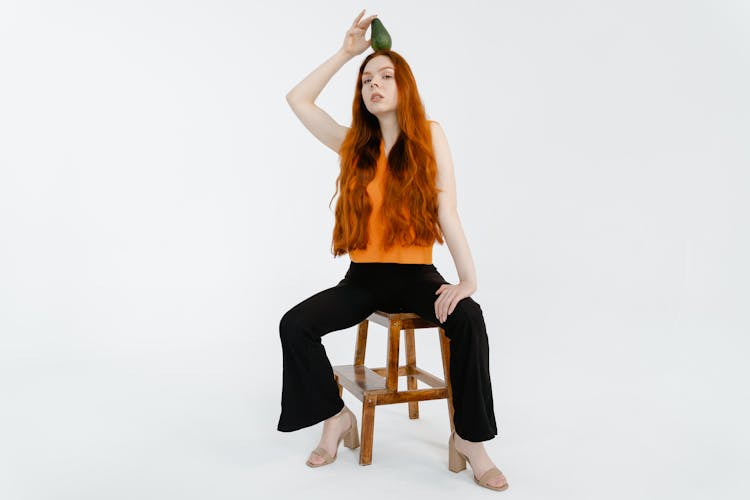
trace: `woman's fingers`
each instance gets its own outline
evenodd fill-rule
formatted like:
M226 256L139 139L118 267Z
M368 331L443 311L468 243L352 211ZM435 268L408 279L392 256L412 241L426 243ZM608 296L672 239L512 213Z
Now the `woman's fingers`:
M365 9L363 9L359 14L352 24L352 27L356 27L357 26L359 21L363 15L365 11Z
M445 303L448 299L448 294L443 290L448 286L444 284L435 292L437 293L439 292L440 294L438 298L435 302L435 309L436 317L440 322L444 322L444 317Z
M451 302L452 298L447 296L446 297L446 298L441 305L441 321L444 322L447 318L447 312Z
M364 26L361 26L362 28L366 30L368 26L372 23L372 21L376 16L377 18L377 14L370 16L364 21Z
M352 28L356 28L364 30L368 29L367 28L371 23L374 18L377 17L377 14L368 17L364 20L360 22L360 20L362 13L361 13L355 21L352 26Z
M442 284L435 293L440 295L435 302L435 310L436 318L442 323L446 322L448 316L453 313L458 304L466 295L457 287L447 284Z

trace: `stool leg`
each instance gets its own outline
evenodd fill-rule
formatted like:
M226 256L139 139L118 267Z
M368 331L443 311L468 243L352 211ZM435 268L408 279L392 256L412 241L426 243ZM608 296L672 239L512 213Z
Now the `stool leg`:
M363 400L363 407L361 421L360 454L359 465L370 465L372 461L373 438L374 432L374 424L375 408L377 404L377 397L365 394Z
M369 319L366 319L359 323L358 329L358 333L356 342L355 349L354 365L359 366L364 365L365 359L367 339Z
M450 378L450 339L447 337L443 328L438 328L439 332L441 352L443 364L444 379L447 387L448 395L447 401L448 405L449 420L451 432L455 431L453 417L454 419L454 412L452 390Z
M407 380L407 390L416 390L418 387L416 374L414 375L416 368L416 360L415 343L414 328L404 329L405 337L406 358ZM408 401L409 415L409 419L419 419L419 401Z
M399 348L402 326L401 319L393 319L390 323L388 338L386 375L385 385L387 390L391 392L398 391L398 386Z
M338 374L334 373L334 378L336 382L338 387L339 395L341 398L343 395L343 387L341 383L339 382L339 378Z

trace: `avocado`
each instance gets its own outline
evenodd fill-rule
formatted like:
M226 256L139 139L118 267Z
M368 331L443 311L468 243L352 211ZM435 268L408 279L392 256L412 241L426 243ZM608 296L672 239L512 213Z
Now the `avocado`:
M386 50L391 50L392 42L390 35L382 23L378 18L374 18L371 23L371 45L374 51L385 49Z

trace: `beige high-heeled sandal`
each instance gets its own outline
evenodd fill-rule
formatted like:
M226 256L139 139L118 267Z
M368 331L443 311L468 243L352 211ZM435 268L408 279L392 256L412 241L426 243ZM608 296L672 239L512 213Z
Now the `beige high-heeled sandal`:
M351 421L350 427L339 436L336 446L337 450L342 440L344 441L344 445L351 449L355 449L360 446L359 436L357 428L357 421L355 416L345 405L343 409L339 414L339 415L347 413L349 414ZM327 451L321 447L317 447L313 452L323 458L324 462L318 464L312 463L309 458L306 463L309 467L319 467L333 463L337 457L337 451L332 457Z
M449 470L456 473L466 469L466 464L467 460L471 466L470 460L456 449L455 442L455 431L453 431L449 439ZM481 486L497 491L502 491L508 488L507 479L504 485L498 486L494 486L488 483L494 478L504 476L502 472L496 467L489 469L479 478L474 475L472 465L472 475L475 482Z

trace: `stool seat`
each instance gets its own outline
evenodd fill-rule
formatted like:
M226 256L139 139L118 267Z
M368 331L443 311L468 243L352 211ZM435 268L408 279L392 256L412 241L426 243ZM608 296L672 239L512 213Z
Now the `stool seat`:
M363 403L361 421L360 452L359 465L370 465L372 460L375 406L386 404L408 403L410 420L419 418L418 402L426 400L446 399L448 404L448 414L451 433L454 429L452 395L450 383L450 341L440 325L424 319L414 313L408 312L391 313L377 310L359 324L355 349L354 364L333 366L334 377L339 388L340 396L345 388ZM438 328L443 370L443 379L436 376L417 366L414 335L414 329ZM369 321L379 324L388 329L386 366L371 368L364 365ZM398 366L401 330L405 331L406 365ZM407 377L407 390L398 391L398 379L401 375ZM418 379L431 388L417 389Z

